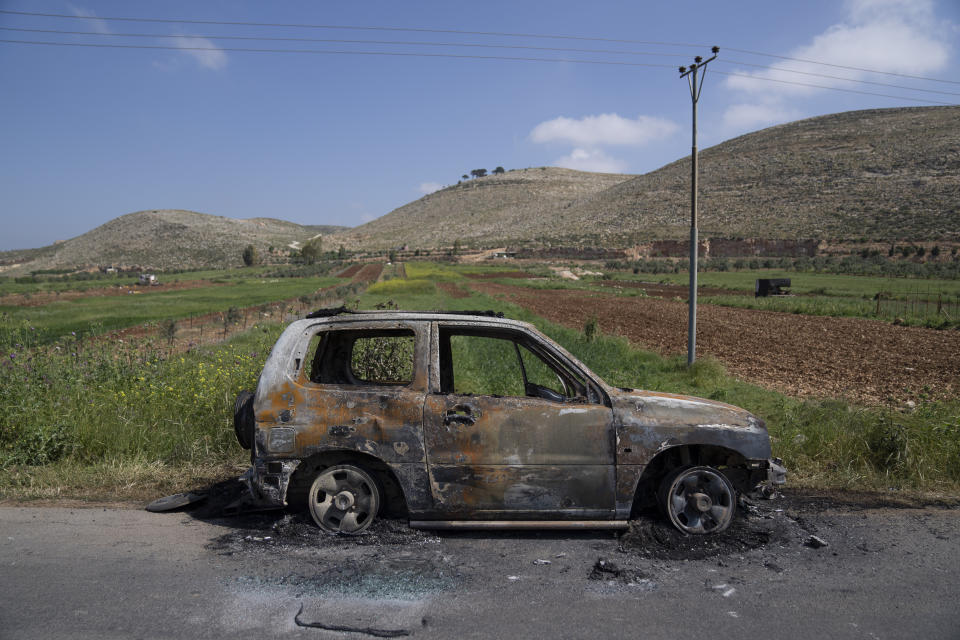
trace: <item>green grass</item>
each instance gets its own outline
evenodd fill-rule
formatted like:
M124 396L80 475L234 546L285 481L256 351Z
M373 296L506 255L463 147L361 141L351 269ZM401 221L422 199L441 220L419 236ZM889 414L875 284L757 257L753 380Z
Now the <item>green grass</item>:
M0 417L0 495L51 497L51 489L59 487L62 495L103 497L104 490L117 496L139 497L143 485L183 487L183 481L241 465L245 456L233 437L232 412L235 395L242 389L253 389L265 359L283 327L265 324L220 345L170 357L158 343L101 341L80 345L67 343L7 353L0 365L0 392L5 408Z
M54 302L40 307L0 306L0 349L18 337L13 335L24 322L37 329L33 340L39 342L49 342L72 332L87 334L118 329L169 318L175 319L226 310L232 307L247 307L312 294L320 288L337 284L341 281L327 276L310 278L246 279L220 285L163 292L150 292L148 287L137 295L95 296Z

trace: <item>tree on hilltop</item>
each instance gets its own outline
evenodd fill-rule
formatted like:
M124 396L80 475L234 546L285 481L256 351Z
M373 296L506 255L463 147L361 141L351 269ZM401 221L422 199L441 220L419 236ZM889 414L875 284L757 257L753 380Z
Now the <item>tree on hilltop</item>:
M492 173L497 175L505 173L505 169L501 166L497 166L493 171Z
M484 168L479 168L481 169L477 169L471 170L470 174L475 177L477 177L477 178L486 176L487 172L488 171Z

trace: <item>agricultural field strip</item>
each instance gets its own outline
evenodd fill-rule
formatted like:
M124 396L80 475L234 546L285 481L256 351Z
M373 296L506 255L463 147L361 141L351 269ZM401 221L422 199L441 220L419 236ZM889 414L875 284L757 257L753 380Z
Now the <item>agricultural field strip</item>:
M960 325L960 292L960 282L941 280L932 281L825 274L767 274L756 272L748 274L703 274L699 275L698 298L700 302L732 307L781 311L792 313L823 316L876 318L907 325L946 328ZM688 289L685 275L666 277L662 274L625 275L614 272L615 279L587 278L575 281L553 277L528 279L483 277L484 281L538 290L576 290L628 297L647 296L686 300ZM793 284L791 296L763 298L753 298L754 279L760 277L790 277ZM876 300L873 286L885 286L881 300ZM740 276L711 278L706 276Z
M883 292L895 295L905 295L917 292L930 295L935 299L938 294L960 297L960 280L899 278L774 270L753 270L740 272L698 272L698 284L702 286L754 292L756 278L788 278L792 280L791 292L797 294L809 294L848 297L872 298L878 293ZM688 284L689 273L663 274L644 273L632 274L613 271L609 273L617 280L636 281L682 285Z
M115 287L136 288L139 275L126 273L113 275L93 274L90 279L80 279L73 277L38 276L35 282L29 277L0 279L0 303L5 294L44 292L86 291L92 289L107 289ZM189 271L177 273L156 273L161 284L180 282L202 281L203 280L224 282L232 280L244 280L260 276L283 265L261 265L242 269Z
M12 327L22 322L28 322L52 339L75 332L88 332L93 325L95 332L120 329L143 323L166 319L177 319L227 310L231 307L253 307L313 293L323 288L337 285L341 280L331 277L257 279L237 283L230 286L219 286L127 296L119 299L115 296L99 296L56 302L40 307L0 306L0 310L4 315L3 323Z

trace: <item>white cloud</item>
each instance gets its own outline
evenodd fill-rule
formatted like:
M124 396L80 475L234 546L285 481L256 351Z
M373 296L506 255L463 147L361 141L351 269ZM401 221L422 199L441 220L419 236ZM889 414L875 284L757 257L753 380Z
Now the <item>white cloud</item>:
M108 34L112 33L108 26L106 21L96 18L96 14L94 12L71 5L69 5L74 15L90 19L82 21L88 26L98 33L103 34Z
M892 78L859 70L866 69L915 75L928 74L945 69L951 53L949 32L957 26L935 18L933 0L846 0L845 5L846 15L843 21L828 28L805 44L788 51L783 55L798 59L778 62L761 71L735 70L741 76L729 76L726 81L727 88L746 93L740 102L727 107L722 121L728 132L749 130L799 118L802 114L796 107L797 99L823 92L822 88L796 85L792 83L883 92L883 87L873 88L869 86L821 76L895 83ZM802 60L856 68L845 69L809 63Z
M419 185L418 191L424 195L432 193L439 190L443 188L443 185L433 182L424 182Z
M846 66L909 74L931 73L943 69L949 60L948 25L935 19L932 0L848 0L846 21L831 26L806 44L787 52L788 57ZM871 75L863 71L833 68L796 61L785 61L760 72L736 71L746 77L727 77L727 87L734 89L765 94L798 95L815 93L818 89L793 85L772 83L763 80L782 80L827 86L857 87L843 81L788 72L793 71L823 74L861 80Z
M556 160L553 164L557 166L582 171L606 173L623 173L626 169L625 163L608 155L602 151L597 149L578 148L573 149L571 153Z
M679 129L678 125L670 120L640 115L634 120L612 113L586 116L579 119L560 117L540 123L532 130L530 137L533 142L542 143L562 141L582 147L594 147L602 145L619 145L640 146L671 135Z
M801 113L778 102L756 104L742 103L728 106L723 116L723 128L728 131L744 131L757 129L776 124L788 122L802 117Z
M181 49L187 54L194 58L202 67L213 70L219 70L225 67L227 63L227 54L209 40L205 38L193 36L186 36L173 39L175 46Z

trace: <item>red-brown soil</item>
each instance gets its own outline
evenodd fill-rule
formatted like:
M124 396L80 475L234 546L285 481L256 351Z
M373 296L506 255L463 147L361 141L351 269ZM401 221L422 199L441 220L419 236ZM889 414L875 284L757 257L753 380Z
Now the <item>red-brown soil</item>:
M340 272L334 277L345 278L351 278L358 273L363 265L358 264L354 264Z
M918 398L921 392L938 399L956 398L960 388L960 331L896 326L873 320L811 316L706 305L698 305L697 356L712 355L722 362L732 374L765 387L800 396L841 397L869 404L892 404ZM547 319L580 330L590 316L596 315L602 332L624 336L633 343L665 355L686 353L687 305L683 302L654 298L630 298L570 290L539 290L475 281L470 287L520 305Z
M373 282L377 281L381 274L384 266L382 263L370 263L364 265L353 277L352 282Z
M470 293L454 283L448 282L438 282L437 287L452 298L459 299L469 297Z
M216 283L206 280L191 280L193 281L173 282L151 286L139 286L141 285L100 287L83 290L70 290L58 292L47 291L24 294L9 294L0 298L0 304L6 305L32 307L37 306L43 306L52 302L90 297L129 295L140 292L151 293L217 286L224 283Z
M521 271L512 271L508 272L471 273L465 274L467 278L482 280L498 279L503 278L525 279L529 279L537 277L529 273Z

